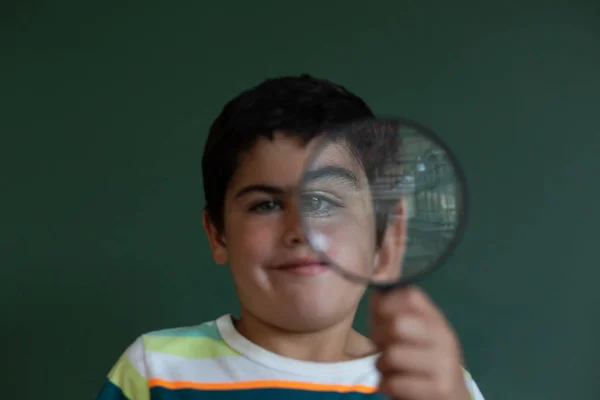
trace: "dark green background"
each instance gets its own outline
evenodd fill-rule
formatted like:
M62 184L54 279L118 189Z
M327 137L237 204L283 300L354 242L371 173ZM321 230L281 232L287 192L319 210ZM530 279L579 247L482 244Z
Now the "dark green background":
M600 399L600 311L597 208L600 143L600 3L596 1L504 1L331 1L327 2L241 1L215 6L216 2L46 1L4 1L0 7L1 263L0 276L2 399L91 399L121 352L138 334L155 329L197 323L238 309L227 270L212 263L201 226L202 190L200 160L208 127L226 100L267 77L305 72L335 80L364 97L378 113L404 115L432 127L450 143L464 164L471 187L472 211L467 235L449 264L424 283L461 335L469 367L488 400ZM367 317L362 311L357 324L363 328Z

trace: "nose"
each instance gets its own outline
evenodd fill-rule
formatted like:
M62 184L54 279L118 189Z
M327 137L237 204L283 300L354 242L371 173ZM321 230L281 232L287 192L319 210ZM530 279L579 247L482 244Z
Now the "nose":
M282 240L285 246L292 247L303 245L306 243L305 237L303 229L302 222L297 207L290 207L285 211L284 220L284 227L282 236Z

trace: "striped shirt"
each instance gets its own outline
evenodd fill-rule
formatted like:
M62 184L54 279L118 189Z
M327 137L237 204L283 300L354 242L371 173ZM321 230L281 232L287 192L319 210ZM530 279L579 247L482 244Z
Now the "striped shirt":
M297 360L281 356L259 347L238 333L233 324L231 316L227 314L213 321L194 326L151 332L141 336L131 344L111 370L96 400L186 400L207 399L211 400L250 399L272 400L276 399L345 400L380 399L384 398L376 391L379 377L375 364L377 355L349 361L332 363L321 363ZM474 400L484 399L470 375L465 370L465 378Z

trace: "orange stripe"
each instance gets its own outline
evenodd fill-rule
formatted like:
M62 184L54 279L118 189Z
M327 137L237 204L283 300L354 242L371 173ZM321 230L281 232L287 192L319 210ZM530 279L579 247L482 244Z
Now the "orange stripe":
M341 385L329 384L311 383L294 381L272 380L251 381L216 383L209 383L186 381L169 381L157 378L153 378L148 381L150 387L162 387L168 389L186 389L209 390L225 390L258 389L275 388L284 389L295 389L313 391L349 392L370 393L377 392L377 388L361 385Z

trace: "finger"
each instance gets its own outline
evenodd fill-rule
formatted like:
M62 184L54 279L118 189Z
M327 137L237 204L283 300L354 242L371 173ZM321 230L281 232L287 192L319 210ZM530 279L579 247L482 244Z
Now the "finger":
M449 379L434 379L424 376L405 374L397 374L382 378L379 387L379 391L383 394L393 399L448 399L452 398L453 394L453 382Z
M398 342L418 346L426 346L434 344L442 334L438 331L441 329L433 326L421 317L408 314L410 315L402 315L378 322L371 328L371 338L375 344L384 347L388 344Z
M384 320L399 313L409 313L414 312L410 304L404 301L404 291L409 289L395 289L388 292L375 291L369 298L370 316L375 320Z
M372 295L371 300L371 314L376 319L385 319L396 315L400 312L411 312L435 319L443 318L443 316L426 293L421 289L417 287L410 287L384 292L377 292Z
M434 376L441 371L452 366L453 360L449 355L439 354L426 348L421 348L404 345L397 345L385 349L381 354L376 363L377 368L383 376L391 374L406 373L404 374L415 375Z

